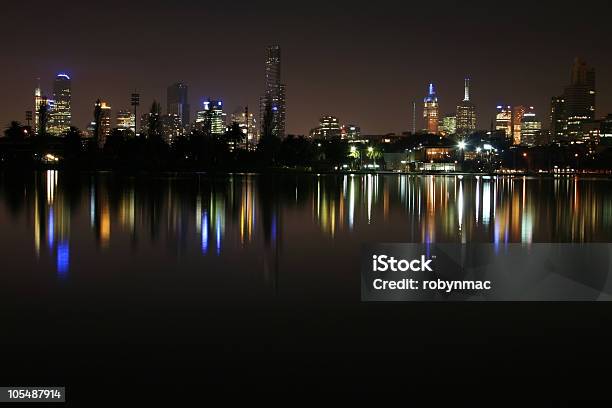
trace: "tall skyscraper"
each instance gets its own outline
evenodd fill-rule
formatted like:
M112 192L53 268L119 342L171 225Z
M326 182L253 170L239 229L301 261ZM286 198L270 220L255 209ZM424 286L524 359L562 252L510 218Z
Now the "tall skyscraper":
M101 110L100 129L99 146L103 147L107 140L110 135L112 127L111 120L111 106L105 102L103 100L100 105Z
M462 135L468 135L472 133L476 130L476 111L475 106L470 99L470 79L466 77L464 84L464 100L458 104L456 115L456 133Z
M226 129L226 122L225 124L226 115L223 111L223 104L221 100L211 100L209 99L203 102L203 110L197 112L196 123L196 127L206 130L207 126L212 134L219 135L225 133Z
M535 146L541 144L541 140L542 123L537 117L532 106L528 110L523 110L523 114L521 118L521 129L520 144L527 146Z
M61 73L56 76L54 81L53 92L54 107L50 114L48 132L54 134L59 135L67 131L71 125L71 79L67 74Z
M522 136L522 123L523 117L526 111L525 106L514 106L512 109L512 143L515 145L520 145ZM533 107L529 108L533 111Z
M564 96L552 97L551 104L550 127L551 136L555 141L564 140L567 138L567 115L565 109L565 100Z
M128 110L118 110L116 118L116 127L121 130L130 130L135 133L135 117L134 113Z
M438 134L438 99L436 95L435 90L433 83L430 83L428 89L428 95L424 99L424 108L423 115L425 119L426 123L426 129L428 133L433 134Z
M267 52L265 66L265 80L266 88L264 93L260 99L260 124L263 137L265 130L269 126L272 134L280 138L285 137L286 123L285 86L281 81L281 51L279 45L274 45L267 48ZM266 123L266 113L270 112L270 124Z
M497 110L495 121L495 131L498 132L503 133L507 139L512 139L513 134L512 131L512 106L498 105Z
M37 85L34 91L34 126L35 132L38 132L40 127L40 122L39 111L44 99L42 95L40 84L40 79L37 79Z
M551 112L551 131L553 131L553 137L557 140L567 139L572 140L588 139L589 125L595 118L596 104L595 71L579 58L575 58L571 73L571 78L570 85L565 87L563 95L552 99Z
M177 115L180 119L182 127L187 127L190 123L190 106L188 102L188 89L186 84L178 82L168 87L167 92L167 113L170 115Z

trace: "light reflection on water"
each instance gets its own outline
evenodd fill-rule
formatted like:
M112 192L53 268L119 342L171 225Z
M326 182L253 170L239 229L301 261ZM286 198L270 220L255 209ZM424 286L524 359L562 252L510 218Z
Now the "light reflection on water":
M480 177L386 175L290 175L278 176L234 175L211 177L201 175L174 177L125 177L111 174L73 175L51 170L34 174L20 175L2 174L0 188L0 219L15 221L18 229L31 234L31 251L37 257L52 256L56 273L61 279L69 276L76 243L81 243L92 237L100 257L117 253L116 245L127 243L137 253L146 241L163 242L169 255L181 253L188 257L225 255L239 257L249 249L276 256L284 251L284 240L299 240L302 235L317 238L304 241L305 247L314 248L330 244L359 248L363 242L492 242L496 244L543 242L606 242L612 240L612 182L607 180L582 180L574 178L541 179ZM13 232L3 228L0 238L9 240Z

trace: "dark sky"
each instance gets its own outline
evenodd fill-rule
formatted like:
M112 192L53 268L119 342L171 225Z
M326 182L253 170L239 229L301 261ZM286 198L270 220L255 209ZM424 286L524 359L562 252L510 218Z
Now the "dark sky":
M429 80L437 85L442 114L453 112L457 102L463 98L463 77L472 77L472 95L477 107L479 127L488 128L497 103L534 105L541 116L548 117L550 96L560 93L568 81L573 57L580 56L597 69L598 117L612 112L612 32L609 27L612 5L602 1L585 1L569 7L563 2L393 2L383 1L360 2L192 1L114 1L90 2L68 0L7 2L1 5L0 123L4 126L11 119L23 120L25 110L32 109L35 78L40 76L45 94L50 94L52 80L56 72L65 71L73 77L73 123L82 128L91 120L94 100L98 97L109 101L114 110L129 107L129 95L135 87L141 92L143 105L149 105L155 97L165 109L166 86L179 80L188 83L193 116L197 106L205 97L222 98L228 112L247 104L255 111L264 85L263 66L266 44L279 43L283 52L283 80L287 86L287 132L306 134L322 114L335 114L344 123L357 123L364 133L398 132L411 129L412 100L421 105Z

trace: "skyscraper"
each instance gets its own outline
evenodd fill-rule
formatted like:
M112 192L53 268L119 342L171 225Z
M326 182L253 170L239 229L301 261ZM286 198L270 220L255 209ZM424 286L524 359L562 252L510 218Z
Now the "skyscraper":
M542 124L535 114L533 106L526 110L523 110L523 114L521 118L521 126L520 124L521 131L520 140L520 144L527 146L534 146L540 144L540 140Z
M61 73L56 76L54 81L53 92L54 107L50 114L48 131L53 134L59 135L67 131L71 125L71 79L67 74Z
M424 108L423 115L425 119L426 123L426 129L428 133L433 134L438 134L438 99L436 95L433 83L430 83L428 89L428 95L424 99Z
M512 143L515 145L520 145L522 136L522 123L523 117L526 111L525 106L514 106L512 109ZM533 111L533 107L529 108Z
M265 66L265 80L266 88L264 93L260 99L260 120L262 137L269 126L272 135L282 138L285 134L286 109L285 102L285 85L281 83L281 51L279 45L275 45L267 47L267 52ZM271 117L269 119L270 123L266 122L267 111Z
M167 113L170 115L177 115L180 119L182 127L187 127L190 122L190 106L188 102L188 87L183 83L179 82L168 87L167 92Z
M576 57L571 72L571 78L570 85L565 87L563 95L552 99L551 110L551 130L555 139L558 140L568 139L573 140L588 139L588 129L582 129L595 119L596 103L595 70L580 59Z
M42 93L40 85L40 79L37 79L37 85L34 91L34 126L35 132L38 132L40 127L39 115L39 111L44 99L42 95Z
M472 133L476 130L476 112L475 105L470 100L470 79L466 77L464 84L464 100L458 104L456 115L456 133L462 135L468 135Z
M225 124L226 115L223 111L223 104L221 100L211 100L209 99L203 102L203 110L197 112L196 123L197 127L204 130L210 130L211 134L220 135L226 132L226 122Z
M135 117L134 113L128 110L118 110L116 118L116 127L121 130L130 130L135 133Z
M497 110L495 121L495 131L498 132L503 133L507 139L512 139L513 134L512 131L512 106L498 105Z
M565 111L565 100L563 96L552 97L551 104L550 127L551 137L557 141L561 140L565 140L567 136L567 115Z

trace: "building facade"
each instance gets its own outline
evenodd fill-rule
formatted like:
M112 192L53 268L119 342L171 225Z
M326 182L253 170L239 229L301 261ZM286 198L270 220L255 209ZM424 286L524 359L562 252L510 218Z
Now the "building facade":
M436 95L435 90L433 83L430 83L428 89L428 95L424 99L424 105L423 116L425 120L426 124L425 130L430 134L438 134L438 123L439 119L438 112L439 108L438 99Z
M498 132L503 133L507 139L511 139L513 134L512 121L512 107L508 105L497 105L497 111L495 121L495 131Z
M311 130L310 135L312 138L319 139L329 139L340 138L342 133L340 123L337 117L329 115L321 117L319 122L319 126Z
M286 111L285 86L281 81L281 50L278 45L274 45L267 48L265 67L265 83L266 87L264 93L260 99L260 117L261 135L268 131L273 135L280 138L285 137L286 125Z
M48 132L56 135L60 135L68 131L71 125L71 79L67 74L61 73L55 77L53 88L53 108L50 113L48 128Z
M476 107L470 99L470 79L466 77L464 84L464 100L457 105L456 116L456 133L463 136L473 133L476 129Z
M537 117L533 107L529 107L528 109L524 110L521 119L521 127L520 144L526 146L531 147L542 144L541 141L542 124L538 117Z
M171 85L167 88L167 111L168 115L175 115L179 117L181 126L184 128L188 127L190 123L190 106L188 102L188 87L183 83L179 82Z

